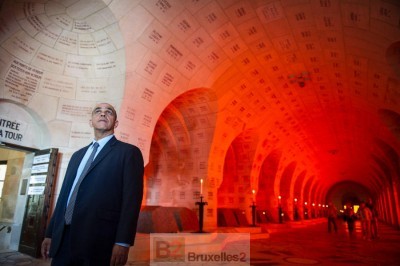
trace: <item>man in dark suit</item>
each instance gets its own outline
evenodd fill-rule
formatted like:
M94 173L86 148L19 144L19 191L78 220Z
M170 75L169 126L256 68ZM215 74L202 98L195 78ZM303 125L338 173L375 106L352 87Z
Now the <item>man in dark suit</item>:
M90 122L94 130L94 140L92 144L79 150L73 154L70 160L55 209L46 231L46 235L42 245L42 256L46 259L50 257L54 266L66 266L91 265L95 266L110 265L123 265L127 262L129 247L133 245L135 237L137 222L142 202L144 165L142 154L138 147L117 140L114 135L114 130L118 125L116 110L110 104L101 103L94 108ZM84 166L89 161L88 168Z

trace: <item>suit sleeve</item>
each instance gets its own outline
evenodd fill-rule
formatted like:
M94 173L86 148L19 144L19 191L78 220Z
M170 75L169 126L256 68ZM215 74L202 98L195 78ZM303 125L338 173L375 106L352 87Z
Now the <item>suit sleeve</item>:
M142 153L139 148L133 146L124 158L123 169L123 173L122 202L121 211L115 243L125 243L133 245L136 233L137 224L141 207L143 194L143 186L144 164Z

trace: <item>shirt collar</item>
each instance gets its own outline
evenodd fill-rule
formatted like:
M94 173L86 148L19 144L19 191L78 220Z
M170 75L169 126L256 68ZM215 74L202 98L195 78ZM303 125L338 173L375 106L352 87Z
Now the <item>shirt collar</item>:
M99 140L98 141L94 140L92 142L92 146L96 141L99 145L99 147L100 149L105 146L108 141L113 137L114 137L114 134L112 134Z

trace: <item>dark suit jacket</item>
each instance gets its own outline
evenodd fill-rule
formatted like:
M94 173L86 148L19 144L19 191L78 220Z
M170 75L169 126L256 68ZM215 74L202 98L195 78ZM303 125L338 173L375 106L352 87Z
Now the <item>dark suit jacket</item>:
M107 143L96 157L80 186L70 228L70 241L72 256L97 256L101 254L107 256L111 255L112 248L115 243L125 243L133 245L136 232L137 222L141 206L143 191L143 184L144 164L141 151L135 146L120 141L113 137ZM46 236L52 239L50 251L50 257L54 257L60 246L64 227L64 216L67 200L80 163L89 145L74 153L70 160L55 209L46 231Z

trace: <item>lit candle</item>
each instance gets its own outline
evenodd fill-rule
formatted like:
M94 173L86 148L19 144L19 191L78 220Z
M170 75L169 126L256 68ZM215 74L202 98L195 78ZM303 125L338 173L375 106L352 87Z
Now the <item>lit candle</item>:
M252 193L252 197L254 203L255 200L255 192L256 192L253 188Z
M281 202L281 196L278 196L278 201L280 205Z
M200 194L202 197L203 185L203 179L200 180L201 186Z
M296 198L294 200L297 204L297 198Z

